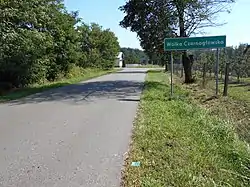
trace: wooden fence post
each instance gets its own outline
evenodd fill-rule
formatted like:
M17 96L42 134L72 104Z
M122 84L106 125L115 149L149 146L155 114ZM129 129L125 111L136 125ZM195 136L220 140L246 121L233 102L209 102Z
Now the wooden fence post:
M202 85L204 89L205 88L206 76L206 65L204 62L203 67L203 72L202 70L203 76L201 77L203 77L202 81Z
M228 91L229 77L229 63L226 63L225 73L224 86L223 96L227 96L228 95Z

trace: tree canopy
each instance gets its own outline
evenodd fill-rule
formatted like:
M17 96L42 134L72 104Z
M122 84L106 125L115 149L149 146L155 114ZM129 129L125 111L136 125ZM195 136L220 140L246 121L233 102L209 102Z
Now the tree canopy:
M221 24L216 21L217 19L218 13L230 11L230 4L234 2L234 0L163 0L158 1L144 0L128 0L126 4L120 7L120 10L124 12L125 16L120 23L122 27L131 29L131 31L136 32L140 39L142 48L145 49L150 58L155 52L166 57L167 53L163 53L163 42L165 37L188 37L193 34L200 33L204 27L217 26ZM182 57L185 74L185 82L189 83L193 81L192 76L192 59L188 56L185 50Z
M0 2L0 67L0 83L6 83L11 85L11 87L20 87L44 81L51 81L67 75L74 67L91 68L97 68L108 69L114 66L115 59L120 49L118 40L114 33L108 29L104 29L99 25L94 23L89 25L85 24L78 16L78 12L68 12L65 7L62 0L34 0L30 1L8 0L4 0Z
M235 47L226 47L225 49L221 49L220 51L219 68L219 73L221 74L221 78L223 74L224 76L225 71L225 67L226 63L230 63L230 71L233 76L237 77L238 83L240 80L240 78L245 77L249 77L250 75L250 51L246 49L248 49L249 48L247 44L240 44L239 46ZM215 51L213 50L198 50L194 52L195 62L195 69L201 70L203 67L204 62L206 66L206 71L210 73L215 72L214 70L215 66L214 67L215 57Z

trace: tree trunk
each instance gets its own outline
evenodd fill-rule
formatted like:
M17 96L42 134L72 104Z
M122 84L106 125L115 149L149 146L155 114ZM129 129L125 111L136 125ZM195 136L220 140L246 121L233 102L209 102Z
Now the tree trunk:
M183 69L184 67L185 81L183 82L188 83L193 83L194 81L194 79L192 77L192 60L194 59L190 59L187 55L187 51L183 51L182 57ZM178 7L177 7L179 14L179 25L180 33L180 37L187 37L185 30L184 15L184 7L182 6Z
M164 53L164 63L162 64L165 64L165 72L169 71L168 70L168 67L169 57L168 53Z
M240 76L241 75L237 74L237 83L240 83Z
M192 76L192 68L193 60L191 56L191 58L187 56L187 52L185 52L187 51L183 52L182 60L184 71L185 77L185 81L183 82L188 83L193 83L194 81L194 80Z
M166 61L165 66L165 72L169 71L168 70L168 63Z

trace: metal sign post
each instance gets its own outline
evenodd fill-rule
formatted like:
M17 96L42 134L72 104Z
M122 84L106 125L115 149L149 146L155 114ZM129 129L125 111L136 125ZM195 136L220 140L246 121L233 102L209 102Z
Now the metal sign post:
M222 35L224 36L218 36L198 37L191 37L171 38L165 38L164 41L164 51L171 51L171 98L173 95L173 56L172 51L195 50L196 49L217 49L216 62L216 95L218 95L218 91L219 81L218 77L219 71L219 48L225 48L226 46L226 36Z
M216 97L218 95L219 85L219 50L217 47L216 56Z
M182 57L182 53L181 51L180 58L180 62L181 74L181 78L183 77L183 73L184 69L183 71L184 66L183 68Z
M171 63L171 97L173 97L173 53L171 50L171 61L170 59Z

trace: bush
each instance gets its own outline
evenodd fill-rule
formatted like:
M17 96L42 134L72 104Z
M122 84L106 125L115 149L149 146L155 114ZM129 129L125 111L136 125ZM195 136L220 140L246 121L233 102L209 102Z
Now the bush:
M109 30L104 30L97 24L87 25L83 23L77 27L79 20L77 12L67 12L62 1L52 0L53 1L41 0L23 1L9 0L7 1L0 1L0 8L1 12L0 23L0 82L6 82L10 84L14 87L23 87L32 84L48 81L53 81L67 77L79 76L82 72L82 68L91 68L108 69L114 67L114 59L117 55L120 47L117 39L114 33Z

